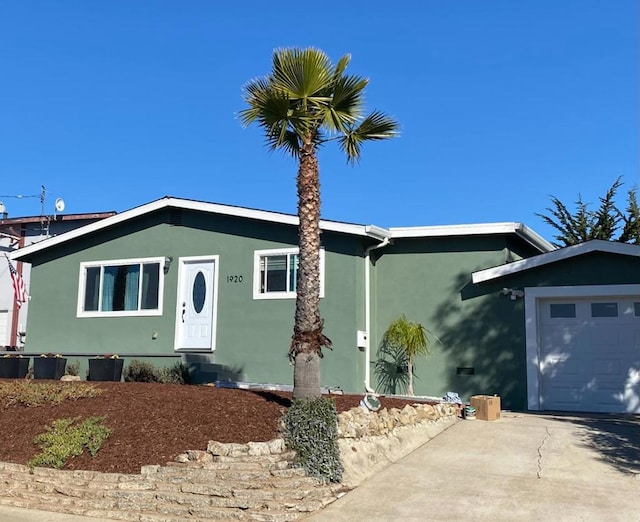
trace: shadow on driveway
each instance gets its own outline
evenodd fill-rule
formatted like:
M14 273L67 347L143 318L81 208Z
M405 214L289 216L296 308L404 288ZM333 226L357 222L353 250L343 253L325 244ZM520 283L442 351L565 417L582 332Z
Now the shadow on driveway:
M555 413L545 413L539 414L558 421L569 423L586 428L582 435L584 447L591 448L599 452L601 461L612 466L618 471L625 473L640 474L640 415L604 414Z

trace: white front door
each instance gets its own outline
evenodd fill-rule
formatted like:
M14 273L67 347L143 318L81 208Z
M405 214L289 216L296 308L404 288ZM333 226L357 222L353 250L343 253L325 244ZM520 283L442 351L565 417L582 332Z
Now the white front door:
M217 255L208 257L180 258L177 299L176 335L175 350L189 350L210 351L214 349L215 339L215 334L217 291Z

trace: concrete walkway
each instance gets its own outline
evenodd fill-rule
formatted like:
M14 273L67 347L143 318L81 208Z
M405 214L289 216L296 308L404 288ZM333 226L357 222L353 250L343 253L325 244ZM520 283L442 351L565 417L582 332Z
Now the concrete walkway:
M405 458L387 468L320 512L305 518L305 522L408 521L527 521L531 520L633 522L640 521L640 417L534 415L504 412L499 421L461 421Z

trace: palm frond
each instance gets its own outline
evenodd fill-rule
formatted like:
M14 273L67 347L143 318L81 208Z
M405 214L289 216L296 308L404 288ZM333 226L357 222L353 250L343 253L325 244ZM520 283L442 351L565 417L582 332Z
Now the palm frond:
M287 153L297 157L302 141L320 145L327 141L324 135L336 137L350 164L360 159L361 144L365 141L386 139L398 135L398 125L394 120L377 111L362 119L364 104L364 91L368 81L362 77L344 74L350 59L349 55L343 56L334 68L324 52L314 48L302 49L277 49L273 56L273 68L270 75L250 81L243 88L243 96L248 107L239 112L239 118L244 127L256 122L261 126L270 149L282 148Z
M349 128L355 125L361 117L364 104L363 100L364 96L364 90L368 82L366 79L355 76L343 76L338 78L333 86L333 94L332 101L327 110L327 116L324 120L324 124L330 131L344 133L348 132Z
M275 51L273 58L273 84L275 89L283 91L290 100L300 100L304 103L316 101L327 101L328 99L323 93L331 85L332 77L332 69L330 60L324 52L314 48L298 49L280 49Z
M354 163L359 161L361 148L362 144L366 141L375 140L389 139L398 135L399 127L396 121L378 111L375 111L362 121L358 127L347 132L339 138L339 143L341 148L346 154L348 163Z
M383 343L401 350L405 352L408 358L411 359L415 356L420 355L428 355L430 352L430 345L426 328L421 324L407 320L405 315L402 316L390 324L383 337Z

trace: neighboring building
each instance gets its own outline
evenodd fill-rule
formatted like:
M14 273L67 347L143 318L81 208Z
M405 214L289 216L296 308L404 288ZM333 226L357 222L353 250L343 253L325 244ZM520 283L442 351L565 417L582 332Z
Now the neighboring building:
M499 394L505 409L568 409L580 411L640 411L638 374L640 362L640 247L596 242L558 251L525 225L515 223L399 228L390 229L322 220L321 312L334 347L322 360L322 385L359 393L368 385L384 393L399 375L392 363L381 373L377 355L385 328L401 314L420 322L438 338L431 356L416 361L415 393L439 396L454 390L466 399L472 394ZM167 197L21 249L12 258L32 263L30 315L24 352L60 352L79 361L100 353L117 353L129 360L142 359L164 365L181 358L201 381L230 379L260 383L291 384L293 374L286 357L292 332L296 282L297 216ZM625 332L615 338L617 320ZM576 372L576 368L589 365L593 370Z
M115 212L58 215L52 216L38 216L9 218L5 211L0 216L0 347L10 347L21 348L24 344L28 310L29 306L28 301L20 307L16 307L8 263L4 257L20 247L32 245L52 236L58 235L78 227L115 215ZM19 262L14 264L16 269L23 279L27 288L29 288L30 274L30 267Z

